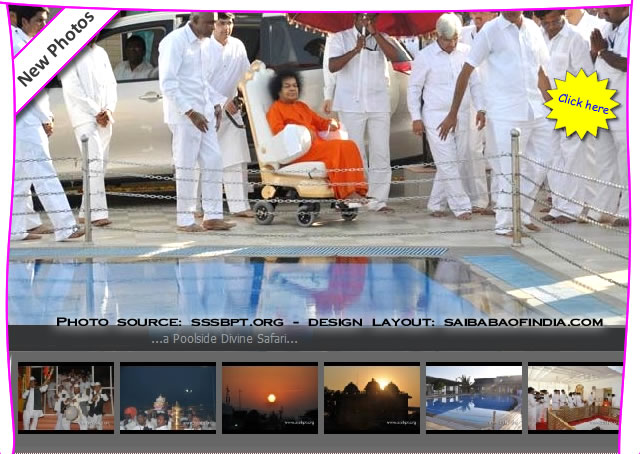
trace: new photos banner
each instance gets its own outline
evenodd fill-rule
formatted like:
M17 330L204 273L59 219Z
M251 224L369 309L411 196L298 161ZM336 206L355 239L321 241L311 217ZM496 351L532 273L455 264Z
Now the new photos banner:
M93 9L65 8L14 57L14 80L16 103L16 114L20 112L38 92L48 84L64 66L78 54L84 47L119 11L115 9Z

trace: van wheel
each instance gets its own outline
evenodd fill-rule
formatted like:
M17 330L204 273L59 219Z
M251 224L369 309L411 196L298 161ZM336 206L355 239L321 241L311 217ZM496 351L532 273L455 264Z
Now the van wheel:
M314 204L301 204L297 210L296 219L298 225L302 227L310 227L314 222L317 217L318 211L315 209Z
M260 225L268 225L272 223L274 219L275 215L275 206L270 201L260 200L255 204L254 209L256 223Z

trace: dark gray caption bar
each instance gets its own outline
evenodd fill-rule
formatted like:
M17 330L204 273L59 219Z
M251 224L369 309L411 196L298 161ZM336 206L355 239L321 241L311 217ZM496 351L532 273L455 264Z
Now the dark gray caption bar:
M261 328L176 328L78 327L28 326L9 326L10 351L253 351L472 351L623 351L625 332L624 328L375 328L368 327L346 328L315 328L303 327Z

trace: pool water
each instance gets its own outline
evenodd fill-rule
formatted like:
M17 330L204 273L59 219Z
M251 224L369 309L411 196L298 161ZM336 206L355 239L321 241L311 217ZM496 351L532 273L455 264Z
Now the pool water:
M112 323L119 318L177 317L186 320L197 317L236 318L283 318L287 326L295 320L304 325L308 318L362 318L364 325L371 324L371 318L430 318L442 325L445 318L531 317L540 319L540 314L499 289L486 278L473 272L470 265L458 260L447 258L302 257L297 258L227 257L209 258L177 258L153 260L120 259L43 261L39 260L11 261L9 267L8 294L9 324L56 324L56 317L81 318L106 318Z
M491 395L475 394L471 395L431 398L427 398L426 411L428 416L440 416L479 428L487 426L491 424L494 414L497 421L517 406L517 399L509 395Z

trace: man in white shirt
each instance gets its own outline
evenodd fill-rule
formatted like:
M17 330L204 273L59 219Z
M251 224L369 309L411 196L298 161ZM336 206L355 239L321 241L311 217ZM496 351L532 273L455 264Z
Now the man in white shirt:
M91 191L91 216L92 224L100 228L109 224L104 178L109 155L109 148L112 135L113 115L117 101L117 85L108 55L104 49L96 44L96 36L88 44L60 74L65 103L81 154L83 149L81 139L84 135L88 138L89 172ZM84 223L84 196L83 198L80 221Z
M598 29L593 30L591 38L591 54L596 55L595 66L599 79L609 79L607 88L617 90L612 99L621 104L613 109L617 119L608 120L609 130L600 129L596 141L596 150L598 166L598 179L609 182L614 182L626 188L622 190L604 185L599 185L593 207L615 214L614 226L629 226L629 200L627 150L627 117L626 113L627 101L627 61L629 34L629 7L604 8L603 14L606 20L612 24L612 29L605 38ZM609 221L608 217L593 209L592 216L602 221Z
M486 169L490 168L492 172L490 192L491 196L491 204L495 206L495 200L499 192L498 179L499 168L495 159L489 158L482 160L483 156L490 156L496 153L487 147L490 141L485 138L488 133L487 125L481 129L475 127L476 118L478 111L471 105L469 123L468 146L471 160L466 167L470 171L463 176L470 178L464 180L470 184L470 194L472 205L472 211L485 215L495 215L494 211L489 207L490 198L487 192ZM499 16L499 12L489 11L473 11L469 13L472 23L463 27L460 37L461 42L471 47L475 38L485 24ZM484 76L486 64L481 64L475 71L482 88L485 99L490 93L490 87L485 83Z
M54 409L57 415L57 420L56 425L54 430L62 430L62 420L64 417L64 411L65 407L64 402L68 399L69 393L65 389L63 385L59 385L56 392L55 396L55 400Z
M78 227L50 156L48 137L53 134L53 116L50 109L46 87L39 95L30 102L16 118L15 172L12 221L11 226L11 240L39 239L39 233L54 233L57 241L81 237L84 232ZM49 16L49 8L21 6L16 10L20 27L13 28L13 55L17 54L46 24ZM43 226L39 216L33 209L31 190L32 184L53 225L53 231Z
M570 24L575 26L578 31L586 40L590 40L591 34L595 29L599 29L602 33L608 27L606 21L594 15L590 14L583 9L567 9L565 12L566 19Z
M327 115L331 114L333 110L333 100L335 92L336 78L337 74L333 73L329 69L329 53L324 51L323 58L323 89L324 99L322 107L322 111ZM333 40L334 34L327 34L325 42L325 49L329 49L331 46L331 41Z
M214 90L227 98L218 133L218 142L222 153L224 190L229 210L233 216L251 218L253 214L248 199L248 179L247 164L250 160L250 153L241 113L236 104L237 87L244 77L250 66L245 46L239 39L231 36L233 30L235 14L222 12L217 14L211 46L218 60L212 73L212 85Z
M551 399L552 405L552 410L556 411L560 409L561 404L561 400L560 391L558 390L554 390L554 394L552 396L552 401Z
M109 401L108 395L102 392L101 383L99 382L95 382L89 400L88 423L88 428L90 429L103 430L103 425L104 403Z
M210 12L193 12L188 23L172 32L161 41L159 51L159 68L160 88L163 94L164 119L173 134L172 148L175 167L177 206L177 227L179 231L192 232L203 232L207 230L229 230L234 224L223 221L222 196L222 178L223 162L216 131L220 124L222 108L226 100L223 96L213 91L210 82L211 74L216 70L211 62L210 37L214 29L215 15ZM201 225L195 223L197 174L199 170L201 179L204 219Z
M577 133L568 138L564 129L552 131L552 141L549 147L554 151L551 166L568 172L564 173L550 170L547 177L552 196L552 209L542 220L560 224L575 222L583 210L583 205L571 201L583 202L587 200L587 181L577 178L571 174L590 174L594 171L588 168L589 161L584 159L589 145L588 140L581 140ZM552 89L556 88L556 79L565 81L567 72L575 76L582 70L588 76L595 70L591 59L589 42L585 40L575 27L567 23L562 10L538 10L533 13L540 19L545 41L550 54L550 60L547 70Z
M156 417L156 426L154 430L170 430L170 428L168 425L168 421L167 414L163 412L159 412Z
M528 415L528 430L536 430L537 414L537 403L535 399L535 391L533 387L528 387L528 398L527 403L528 411L527 409Z
M147 416L145 412L139 412L136 417L136 420L126 427L125 430L151 431L153 428L147 420Z
M503 11L499 17L485 24L475 39L472 49L458 78L450 112L439 127L443 139L456 127L459 111L467 85L474 69L486 61L487 65L486 81L495 88L487 100L487 115L491 132L490 136L495 146L491 147L501 156L498 160L501 174L498 197L495 232L499 235L512 236L511 130L520 128L520 150L524 156L546 164L550 162L549 144L552 132L546 118L549 109L543 103L551 99L547 92L550 86L545 70L549 57L540 28L532 21L524 17L521 11ZM530 217L538 190L546 176L546 169L527 160L521 159L521 204L523 225L529 230L540 231L539 227L532 222Z
M152 79L157 77L158 73L157 68L153 68L155 67L145 60L146 50L146 44L143 37L136 35L132 35L127 39L124 52L126 59L115 66L114 71L114 76L117 81L142 79Z
M44 394L47 390L48 384L46 383L41 386L37 387L35 377L31 376L29 386L23 393L21 397L25 400L23 412L23 430L37 430L38 419L43 416L43 405L45 398Z
M360 151L364 165L368 170L369 198L368 209L388 214L393 211L387 204L391 181L390 152L390 100L388 88L390 83L387 60L397 59L396 51L385 35L378 32L375 26L376 14L355 14L354 27L336 34L331 40L328 50L330 72L336 73L336 83L333 101L333 110L339 113L339 118L350 139L356 142ZM368 143L368 154L365 147L365 138Z
M455 87L455 80L461 69L469 52L470 47L457 41L462 28L460 20L456 14L448 13L440 16L436 24L437 39L421 51L413 63L407 90L407 104L413 121L412 125L413 133L421 137L426 128L427 138L437 169L428 206L433 216L437 217L446 215L447 205L458 219L466 220L471 219L472 206L470 198L470 183L463 178L464 170L470 168L470 148L468 144L470 106L471 102L466 92L459 113L459 126L454 133L445 140L440 139L437 127L447 115ZM484 127L484 102L477 74L473 74L470 86L476 108L480 110L478 117L480 127ZM424 101L421 111L421 101Z
M62 430L71 430L71 423L77 423L80 430L87 430L88 426L86 417L83 413L81 404L89 400L88 396L80 391L79 384L75 384L73 389L67 400L65 401L65 405L67 408L72 406L77 408L77 414L76 419L70 420L65 416L62 420Z

